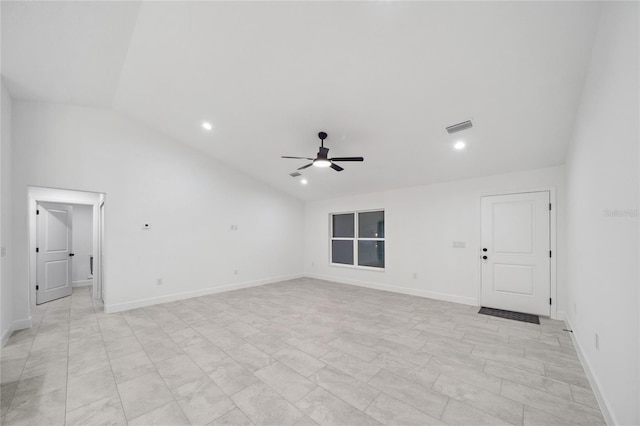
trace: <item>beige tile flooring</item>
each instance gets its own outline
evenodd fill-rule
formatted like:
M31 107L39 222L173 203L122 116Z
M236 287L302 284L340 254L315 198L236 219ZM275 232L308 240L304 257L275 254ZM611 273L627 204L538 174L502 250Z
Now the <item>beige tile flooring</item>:
M34 313L34 328L15 333L2 351L2 423L8 425L96 425L100 424L163 425L396 425L545 425L604 424L602 417L571 342L561 322L543 319L541 326L479 315L474 307L308 279L301 279L106 315L92 300L88 288L75 290L72 296L39 306Z

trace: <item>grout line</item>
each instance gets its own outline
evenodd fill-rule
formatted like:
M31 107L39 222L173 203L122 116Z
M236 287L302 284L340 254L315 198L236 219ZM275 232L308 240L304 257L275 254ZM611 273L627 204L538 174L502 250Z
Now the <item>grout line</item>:
M111 362L111 357L110 357L106 346L104 343L104 336L102 332L102 328L99 321L98 322L96 316L96 320L98 323L98 328L101 338L102 343L104 347L114 383L117 395L120 403L120 407L122 411L122 413L128 425L129 420L126 415L124 408L124 406L116 378L113 369ZM94 316L96 313L96 304L94 303L92 297L92 301L94 308ZM104 306L102 306L102 313L104 313Z
M283 343L284 345L291 346L289 343L264 331L263 327L257 327L242 320L242 312L246 313L250 310L259 306L255 300L264 297L264 292L259 292L255 293L244 293L244 295L249 294L258 294L249 298L242 299L238 297L232 297L220 298L220 306L227 306L229 311L226 315L224 312L208 311L205 300L214 300L218 298L208 296L201 302L196 303L197 299L192 299L194 303L185 303L181 301L157 305L161 310L155 310L154 307L149 307L138 310L145 315L143 316L156 323L156 327L152 328L158 330L169 337L169 341L179 346L183 346L173 340L174 334L181 330L170 332L164 329L160 323L154 318L161 318L155 314L161 315L168 312L177 317L181 317L179 312L191 312L187 315L192 315L194 318L201 317L201 320L215 322L219 320L223 325L219 326L223 328L236 336L241 341L255 346L252 342L228 329L227 326L236 321L252 326L260 330L260 332L265 333L275 340ZM330 310L326 310L323 308L329 308L332 304L337 303L340 309L344 308L345 304L351 300L347 297L347 302L342 302L334 295L335 287L322 292L322 297L329 300L324 303L322 300L318 301L316 297L320 297L317 290L314 294L313 302L317 308L313 310L310 309L301 311L297 310L286 312L286 301L281 303L275 304L271 310L267 308L268 314L275 318L277 318L278 322L274 322L264 318L268 325L285 328L295 332L295 336L305 337L305 327L311 326L314 319L320 319L335 314ZM379 328L386 317L393 314L393 306L384 306L382 298L378 304L378 297L374 303L363 303L357 304L357 308L353 313L357 315L350 315L342 319L347 322L346 327L351 322L357 327L359 321L365 321L374 322ZM49 314L55 315L57 311L66 311L69 316L69 320L67 324L68 339L67 344L67 376L66 387L68 387L70 356L69 356L71 332L70 326L71 320L71 313L74 305L73 298L68 307L54 308L47 306L40 314L40 320L35 327L37 330L35 335L31 340L27 357L20 373L20 377L23 375L28 361L31 356L31 353L40 332L39 328L44 324L45 315ZM280 291L276 294L279 296L283 295L288 296L292 295L298 297L304 292L308 293L310 290L314 290L313 286L309 286L299 287L300 291L298 292L290 287L274 285L270 287ZM351 374L343 371L332 364L325 362L322 358L323 355L317 356L309 354L301 349L292 346L295 350L300 351L316 359L329 366L338 370L343 374L347 375L355 380L359 383L366 383L371 381L373 376L366 382L363 381ZM283 324L288 315L295 315L295 319L301 319L300 329L294 326L295 330ZM353 328L349 327L349 332L355 335L360 334L370 337L374 337L382 332L380 328L377 333L366 329L359 332L358 328ZM138 333L145 331L146 327L139 328L132 327L124 313L122 315L136 342L141 343L140 339L134 330L137 329ZM188 322L184 322L185 330L191 330L195 332L197 336L201 336L208 342L216 346L204 335L198 331L191 325L194 321L192 317ZM472 345L471 354L476 350L477 346L493 346L496 350L504 345L497 343L475 343L467 342ZM386 327L386 331L396 334L402 334L403 327L392 322L392 324ZM543 361L543 373L536 372L521 368L517 366L512 366L531 374L535 374L547 377L547 363ZM480 368L468 366L485 374L489 374L484 371L487 363L487 359L481 357L473 356L482 361ZM360 411L365 412L378 397L384 392L378 388L373 387L378 393L369 403L365 409L361 410L354 406L353 407ZM419 304L413 304L410 310L420 309L426 319L427 317L427 308ZM194 362L192 356L183 350L182 354L186 355L192 362L197 365L201 372L211 380L210 376L204 371L200 365ZM97 311L98 305L92 302L94 310L93 316L97 318L104 318L111 315L104 314L104 317ZM536 346L528 348L522 346L523 359L533 351ZM103 333L103 329L98 321L98 330L101 337L101 342L106 349L105 341ZM333 334L336 330L336 326L339 330L340 324L330 323L324 325L331 329ZM500 377L500 387L497 395L504 398L501 394L506 380ZM159 374L166 386L167 383L159 372L155 362L151 361L155 374ZM331 349L328 351L337 350L350 358L354 355L347 354L335 348L331 347L324 343L321 344ZM218 349L230 359L237 363L233 357L230 357L228 352L230 348L226 350L220 348ZM570 402L578 406L583 405L574 401L573 390L570 385L571 397ZM350 405L352 405L326 388L322 388L326 391L333 395L340 400ZM440 394L448 398L440 415L441 418L445 409L450 403L451 399L445 395ZM115 382L115 376L111 362L111 357L108 356L109 365L111 369L111 374ZM120 400L121 407L124 414L124 409L122 403L122 399L119 392L118 384L116 382L116 387ZM364 366L376 366L373 362L360 361ZM419 365L406 367L410 369L416 370L426 367ZM397 376L422 386L422 384L406 378L398 374L391 372ZM524 418L524 409L529 405L515 401L517 403L521 404L522 410L522 418ZM298 400L305 398L311 392L318 388L317 382L313 384L317 385L309 392ZM146 348L141 344L142 350L146 356L150 358ZM173 401L177 402L176 398L169 386L167 386L172 396ZM440 376L439 372L435 380L430 387L433 391L434 385ZM248 418L250 417L234 403L235 407ZM386 352L377 352L373 347L369 350L375 351L378 357ZM240 364L246 370L255 376L255 372L247 368ZM518 344L510 345L508 341L505 346L515 347L519 348ZM277 358L265 352L271 361ZM425 355L430 356L427 365L434 356L428 353L424 352ZM68 400L65 394L65 420L66 418L66 408ZM466 337L468 332L463 332L461 341ZM377 295L379 292L371 290L371 294ZM171 359L181 355L177 354L167 359ZM455 314L450 320L455 323ZM408 326L415 325L413 322L409 321ZM161 407L157 407L145 413L141 414L142 415ZM221 417L234 409L224 412ZM333 340L341 336L337 333ZM404 320L404 309L402 309L403 314L401 319ZM225 394L225 397L231 399L232 395L230 396ZM353 293L354 297L362 293ZM169 309L166 305L170 305L174 309ZM7 413L12 408L10 403ZM498 331L492 331L490 332L500 334ZM246 387L235 393L242 392ZM542 390L533 386L532 389ZM316 342L314 337L309 339ZM584 414L591 414L587 410ZM573 359L568 356L566 358L570 360ZM484 410L476 408L480 411L485 412ZM236 293L239 297L242 293ZM167 360L157 361L161 363ZM486 390L482 387L483 391L491 392ZM257 378L262 384L264 382ZM470 383L471 386L478 387ZM467 383L466 379L462 381ZM265 383L270 389L271 387ZM250 291L250 288L245 291ZM350 292L349 296L353 295ZM263 353L262 349L258 348ZM421 333L427 331L423 330ZM548 346L542 346L545 348Z

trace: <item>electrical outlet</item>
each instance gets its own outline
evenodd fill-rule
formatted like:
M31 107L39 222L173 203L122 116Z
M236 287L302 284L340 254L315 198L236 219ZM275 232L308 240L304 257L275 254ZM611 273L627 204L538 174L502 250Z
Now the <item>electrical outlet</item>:
M599 336L596 332L595 335L595 346L596 350L600 351L599 350Z
M454 248L466 248L466 242L462 241L453 241L452 246Z
M417 279L417 273L414 272L413 275L413 279Z
M238 275L238 270L234 270L234 275Z
M156 285L162 285L163 283L163 279L161 278L157 278L156 283Z

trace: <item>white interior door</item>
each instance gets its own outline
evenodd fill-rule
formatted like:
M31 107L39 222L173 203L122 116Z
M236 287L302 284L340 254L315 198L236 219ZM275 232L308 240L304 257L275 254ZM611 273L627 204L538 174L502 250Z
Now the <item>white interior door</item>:
M550 315L550 216L549 191L482 197L481 205L482 275L482 306L512 311L548 316Z
M69 205L39 202L38 206L37 225L36 231L37 237L37 250L36 303L41 304L52 300L71 295L72 291L72 259L74 255L72 249L72 220L73 208Z

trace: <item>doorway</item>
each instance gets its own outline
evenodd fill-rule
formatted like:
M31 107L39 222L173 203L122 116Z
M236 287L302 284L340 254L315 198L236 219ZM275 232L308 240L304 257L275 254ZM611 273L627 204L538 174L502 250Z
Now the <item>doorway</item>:
M481 305L487 307L546 316L551 316L551 255L551 213L550 190L533 192L487 196L481 198Z
M28 187L29 210L29 240L30 252L29 263L30 307L70 295L73 287L92 285L92 298L102 300L103 277L102 266L104 238L104 207L106 195L104 193L37 187Z

